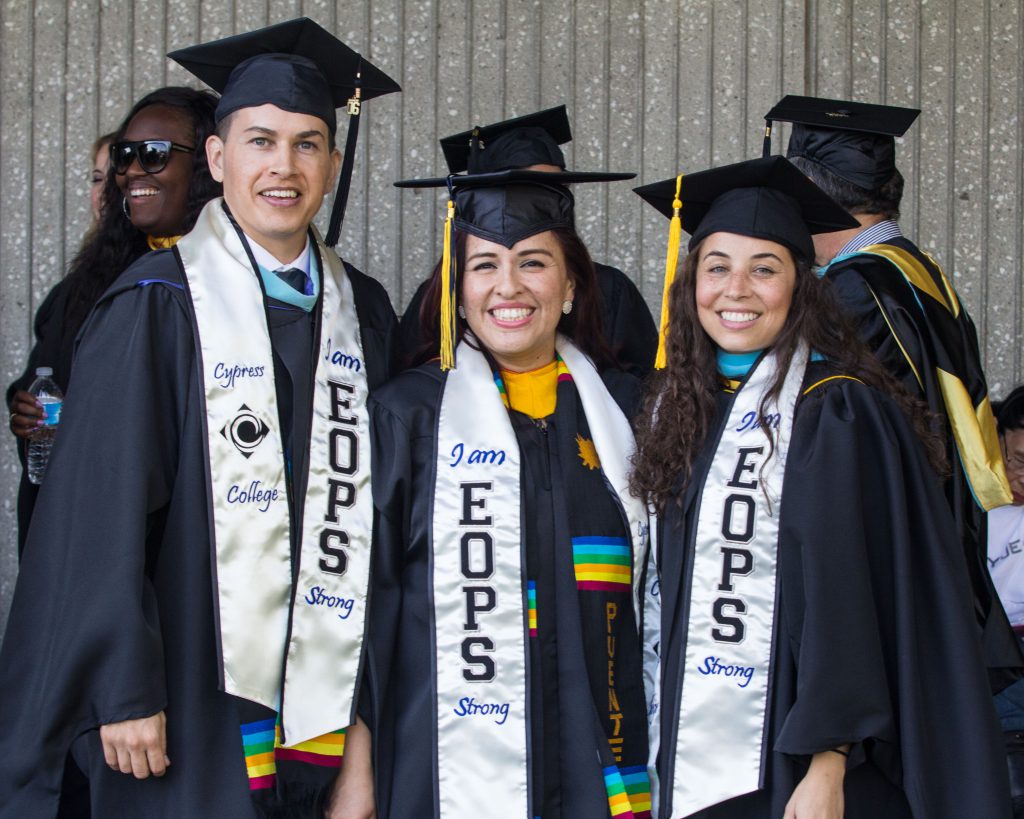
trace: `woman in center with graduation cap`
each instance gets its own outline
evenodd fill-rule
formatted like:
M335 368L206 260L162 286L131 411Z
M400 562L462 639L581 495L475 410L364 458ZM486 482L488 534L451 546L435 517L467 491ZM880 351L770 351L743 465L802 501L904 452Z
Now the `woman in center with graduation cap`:
M660 368L639 422L633 487L659 510L657 591L645 603L645 617L660 622L657 699L651 737L659 785L654 800L657 817L832 819L843 817L1009 817L1007 776L955 530L937 478L944 457L927 412L885 373L843 318L826 283L814 276L812 235L850 227L850 217L784 158L772 157L674 178L636 191L672 220ZM673 283L681 228L691 234L688 253Z
M422 331L433 343L429 359L390 382L371 399L374 496L378 515L368 659L369 713L362 713L373 733L377 810L382 817L649 817L648 751L636 604L648 528L645 507L629 493L627 474L633 440L627 417L638 395L638 380L615 369L598 374L611 358L598 327L600 306L592 261L573 227L574 199L563 183L630 178L629 174L576 174L515 171L452 177L444 258L426 296L435 316ZM397 183L406 186L445 185L444 179Z

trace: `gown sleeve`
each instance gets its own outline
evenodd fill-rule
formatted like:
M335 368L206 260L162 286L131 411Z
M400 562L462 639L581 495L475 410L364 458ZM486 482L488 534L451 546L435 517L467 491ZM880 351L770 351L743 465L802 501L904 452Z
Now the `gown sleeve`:
M789 639L796 667L796 697L781 721L775 750L789 754L810 754L846 743L854 743L851 765L868 760L895 784L901 784L916 817L1003 816L1006 788L1005 760L986 680L976 624L953 522L939 484L913 432L893 402L858 382L845 378L806 396L799 407L788 458L781 519L780 572L780 639Z
M0 658L0 750L7 761L0 771L0 805L40 804L31 800L56 798L68 746L79 734L104 724L151 715L165 708L167 697L161 632L150 569L159 559L159 532L175 478L181 425L197 381L188 316L170 287L158 286L131 288L97 305L80 344L60 428L37 505ZM4 815L38 815L28 811Z
M401 601L401 577L409 513L411 469L410 458L410 435L402 421L385 406L371 399L370 412L373 493L375 506L373 571L371 586L373 614L370 623L363 691L366 697L359 714L371 725L377 716L381 699L386 688Z
M646 377L653 368L658 345L658 331L650 310L633 280L619 270L610 266L597 264L596 268L602 291L602 298L607 302L603 314L606 324L604 331L609 344L616 354L621 365L626 371L641 379Z

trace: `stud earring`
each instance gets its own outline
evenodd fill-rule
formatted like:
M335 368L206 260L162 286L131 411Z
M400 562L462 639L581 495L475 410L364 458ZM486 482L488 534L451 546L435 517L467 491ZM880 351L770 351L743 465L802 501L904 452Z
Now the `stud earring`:
M571 313L573 306L573 302L571 299L567 299L563 302L562 309L562 313L567 316Z
M465 308L460 304L457 308L458 316L464 320L466 319L466 313Z

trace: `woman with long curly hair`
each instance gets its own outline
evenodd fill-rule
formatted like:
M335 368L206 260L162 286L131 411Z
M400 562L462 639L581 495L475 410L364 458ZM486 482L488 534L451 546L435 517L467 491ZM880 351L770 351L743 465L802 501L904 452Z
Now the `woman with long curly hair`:
M1006 774L962 557L939 483L945 455L931 416L884 372L841 315L827 284L812 272L812 235L849 227L849 216L782 157L770 157L667 180L637 191L692 236L678 277L667 290L663 359L639 418L632 487L660 511L656 577L650 580L645 610L655 691L651 742L657 742L658 817L716 819L739 817L997 817L1008 811Z
M131 263L151 250L167 247L192 228L204 204L220 194L220 185L210 176L205 151L206 138L214 132L215 95L185 87L163 87L144 96L135 104L110 140L111 163L103 182L99 222L73 260L66 276L52 289L37 311L34 324L36 339L24 374L8 387L9 428L21 441L22 459L28 438L46 422L43 409L27 390L38 366L51 366L55 382L65 392L69 383L76 335L96 301ZM23 474L19 496L19 553L23 546L38 489Z

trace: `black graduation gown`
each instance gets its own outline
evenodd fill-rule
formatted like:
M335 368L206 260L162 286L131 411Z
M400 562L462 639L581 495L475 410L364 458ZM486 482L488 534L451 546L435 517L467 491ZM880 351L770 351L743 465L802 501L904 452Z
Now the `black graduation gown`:
M417 819L436 815L433 735L436 729L431 671L433 664L429 562L432 500L436 459L436 422L445 376L434 361L402 374L371 397L374 500L378 511L366 684L360 712L372 729L378 818L383 819ZM561 652L582 651L580 646L559 645L550 613L555 610L553 579L557 572L552 557L559 534L556 507L566 502L552 428L543 433L528 417L512 412L512 420L522 454L523 530L527 541L527 574L538 582L538 637L530 639L529 680L533 815L549 819L608 816L608 799L595 749L592 696L585 670L576 676L557 673ZM611 394L629 417L638 403L639 381L624 373L610 370L602 376ZM576 588L565 591L576 602Z
M919 300L892 263L875 256L860 254L829 266L825 275L845 312L852 318L862 338L888 371L912 393L926 402L932 411L944 417L949 416L935 372L937 366L961 379L972 396L986 395L987 391L975 326L965 309L954 318L943 306L926 296ZM986 568L987 532L985 512L974 499L948 422L946 422L947 454L952 470L944 491L964 548L979 621L984 625L984 649L994 690L1000 689L1019 677L1024 662ZM884 242L911 254L923 265L941 294L945 290L941 275L931 260L905 236Z
M855 380L831 380L798 400L781 502L776 622L772 651L767 764L763 790L700 811L701 819L779 817L814 753L852 742L844 788L847 818L985 819L1010 816L1005 755L988 688L960 552L940 488L909 425L891 400ZM679 504L671 502L661 522L660 569L662 602L660 748L661 807L667 805L684 659L692 547L700 490L714 448L709 443ZM832 374L825 363L810 364L804 388ZM721 424L728 402L723 393L717 414Z
M35 342L30 352L25 370L20 377L10 384L6 393L6 406L10 407L14 393L19 390L28 390L35 378L35 371L37 367L50 366L53 370L53 380L66 395L70 378L74 337L64 332L64 313L69 292L68 279L62 279L51 290L37 310L33 323ZM18 528L18 553L20 559L39 488L28 480L27 469L27 443L19 438L17 442L17 449L22 468L17 500Z
M594 263L601 295L602 324L606 341L623 369L641 379L645 378L652 370L658 346L658 330L647 305L634 282L623 272L611 266ZM420 327L420 310L426 291L429 279L420 285L407 306L399 322L399 351L403 367L421 351L423 343Z
M52 817L68 747L89 779L94 817L253 817L235 699L220 691L204 449L202 388L190 313L174 251L157 251L134 263L101 299L87 323L78 348L64 416L22 564L0 659L0 749L6 762L0 769L0 817ZM308 439L308 420L297 413L310 402L312 319L294 310L269 310L285 444ZM163 778L140 781L106 768L98 735L99 725L155 714L166 710L169 771ZM387 378L395 317L380 284L350 268L371 389ZM296 468L305 462L305 445L291 449Z

